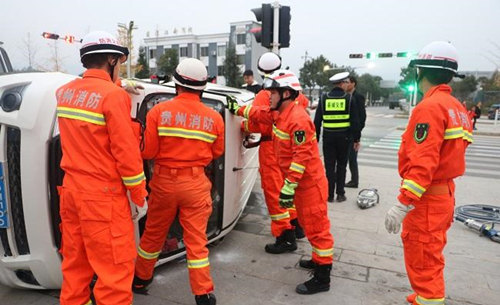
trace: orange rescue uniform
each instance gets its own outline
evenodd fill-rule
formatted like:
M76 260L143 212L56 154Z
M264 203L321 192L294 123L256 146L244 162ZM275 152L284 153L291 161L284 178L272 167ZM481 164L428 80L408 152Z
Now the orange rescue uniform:
M402 136L402 142L399 152L399 171L402 181L398 198L401 203L415 207L404 219L401 237L403 241L406 268L411 285L416 294L409 299L414 304L444 304L445 290L443 271L445 263L442 252L446 243L446 233L453 219L455 200L454 195L455 187L453 179L465 173L465 149L472 141L472 126L463 107L451 94L451 88L447 85L438 85L430 89L413 111L406 130Z
M132 200L137 204L143 206L146 194L143 166L137 139L134 135L130 116L131 101L127 93L113 83L108 73L98 69L89 69L84 74L82 79L76 79L57 90L57 114L63 154L61 166L65 173L63 185L60 191L60 207L62 239L61 253L63 257L62 265L63 281L60 298L61 304L90 304L90 290L89 285L95 273L98 277L93 292L98 304L132 304L131 288L133 276L135 253L134 231L129 202L125 191L130 191Z
M182 93L173 99L159 104L152 108L147 116L145 138L145 149L142 154L145 159L154 159L155 163L153 178L149 184L151 190L145 231L141 238L135 272L136 276L143 280L148 280L152 278L155 264L160 254L170 226L177 214L183 229L183 237L187 253L187 263L193 295L202 295L213 291L214 287L210 274L206 232L208 220L212 210L211 183L205 174L204 169L210 162L223 154L224 148L224 123L221 115L203 104L198 95L190 93Z
M330 231L330 223L327 213L327 182L323 165L320 159L314 124L302 106L293 101L277 115L270 110L269 106L244 106L238 109L238 114L267 125L272 126L272 132L274 151L279 166L284 178L293 183L299 183L295 191L294 204L296 208L298 219L312 247L312 260L316 263L322 265L332 264L333 258L333 247L334 241ZM280 190L283 185L284 179L280 184Z

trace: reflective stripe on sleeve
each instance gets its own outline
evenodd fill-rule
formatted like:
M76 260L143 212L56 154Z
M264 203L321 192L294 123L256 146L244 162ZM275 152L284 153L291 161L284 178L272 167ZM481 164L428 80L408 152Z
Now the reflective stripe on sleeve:
M422 297L418 295L417 296L415 300L418 303L416 304L425 305L444 305L444 298L428 299Z
M312 246L312 251L318 255L318 256L323 257L328 257L333 256L333 248L325 249L321 249L313 247Z
M415 181L411 180L404 179L401 187L404 189L406 189L415 195L420 198L425 192L427 190L421 186L417 183Z
M217 136L206 132L181 128L167 127L163 127L158 127L158 132L159 136L174 137L178 137L188 139L200 140L205 142L212 143L217 139Z
M302 174L304 173L306 167L300 164L293 162L292 162L289 168L291 170L299 173Z
M107 125L103 114L101 113L93 112L79 109L64 107L57 107L56 113L58 118L66 118L71 119L78 120L102 126Z
M249 118L249 114L252 107L252 105L247 105L249 106L246 106L243 112L243 116L247 119Z
M272 220L274 221L281 220L285 219L290 218L290 215L288 211L280 214L276 214L270 215L271 219Z
M143 258L147 260L150 260L158 258L161 252L162 251L155 252L151 252L151 253L144 250L139 246L138 249L138 255Z
M473 143L473 134L470 132L466 130L464 130L464 139L469 142L472 143Z
M273 127L273 134L275 134L275 136L282 140L289 140L290 138L290 137L286 132L279 130L274 124Z
M327 123L323 122L323 127L330 128L337 128L350 127L350 122L346 122L332 123Z
M127 186L133 186L141 184L142 181L145 180L145 176L144 172L141 172L141 173L135 176L122 176L123 183Z
M88 300L87 302L82 305L92 305L92 303L93 305L92 300Z
M458 128L454 128L446 129L445 132L444 139L447 140L452 139L463 138L464 136L464 131L462 127L456 127Z
M203 268L209 266L209 262L208 257L207 258L196 260L187 260L187 267L190 269L194 269Z
M248 120L245 120L244 123L244 130L247 132L249 132L249 124Z

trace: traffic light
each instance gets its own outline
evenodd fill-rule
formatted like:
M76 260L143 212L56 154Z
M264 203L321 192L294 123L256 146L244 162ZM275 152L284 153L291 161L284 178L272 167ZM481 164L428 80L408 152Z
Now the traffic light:
M414 85L408 85L407 88L408 93L409 92L413 92L415 89Z
M59 39L60 36L57 34L45 32L44 33L43 31L42 36L47 39L52 39L56 40Z
M279 17L279 47L281 48L285 48L289 47L290 43L290 23L291 19L290 8L289 6L282 6L281 8L280 6Z
M380 58L388 58L393 56L393 53L378 53L377 57L378 56Z
M258 43L260 43L264 47L269 48L272 46L273 38L273 18L274 20L273 9L271 4L262 4L261 8L255 8L251 10L255 15L258 22L261 22L261 30L259 35L258 32L254 32L255 37Z
M409 56L409 52L399 52L395 55L398 57L407 57Z
M371 59L374 54L375 53L368 52L367 54L366 52L366 57L367 59Z
M70 35L66 35L64 40L68 43L74 43L75 39L75 37Z

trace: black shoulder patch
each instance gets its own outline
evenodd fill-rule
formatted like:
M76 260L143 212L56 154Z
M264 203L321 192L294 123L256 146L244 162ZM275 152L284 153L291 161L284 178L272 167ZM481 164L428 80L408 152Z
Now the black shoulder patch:
M304 130L298 130L294 132L294 138L295 144L299 145L303 144L306 140L306 134Z
M427 123L419 123L417 124L416 124L414 132L414 138L417 144L419 144L421 143L427 138L429 129L429 124Z

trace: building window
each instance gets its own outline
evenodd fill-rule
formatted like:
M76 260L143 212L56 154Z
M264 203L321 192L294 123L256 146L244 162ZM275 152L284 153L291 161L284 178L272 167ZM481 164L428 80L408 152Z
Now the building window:
M225 71L224 66L219 66L217 67L218 71L217 75L219 76L223 76Z
M156 58L156 49L150 49L149 52L149 56L150 54L149 58L151 59Z
M242 34L237 34L236 36L237 44L246 44L246 34L244 33Z
M186 47L180 47L179 52L180 57L187 57L188 55L188 48Z
M245 64L245 55L237 55L237 63L240 65Z
M226 51L226 47L225 45L221 45L217 47L217 55L220 56L225 56Z
M201 47L200 50L200 54L201 52L200 56L204 57L208 56L208 47Z

